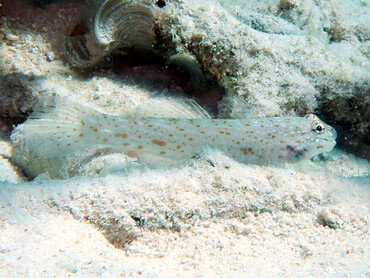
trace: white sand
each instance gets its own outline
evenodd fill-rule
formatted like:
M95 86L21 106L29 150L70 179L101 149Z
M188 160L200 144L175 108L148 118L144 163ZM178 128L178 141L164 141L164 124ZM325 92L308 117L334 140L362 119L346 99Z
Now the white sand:
M174 276L241 276L288 277L297 276L334 277L343 276L359 277L368 273L369 249L368 241L369 183L365 178L345 178L320 172L306 173L291 169L264 168L239 164L216 152L204 157L191 166L176 170L137 172L128 176L112 175L100 178L77 178L61 181L40 180L16 185L3 184L1 194L1 264L5 266L0 271L3 276L7 273L57 275L63 276L74 273L78 276L118 275L122 274L165 277ZM132 241L123 248L123 243Z
M224 277L369 277L369 184L370 166L368 162L338 151L329 154L324 161L317 160L286 168L264 167L240 164L216 151L204 154L178 169L134 171L126 173L109 174L114 167L108 161L121 161L113 155L88 165L80 171L86 176L51 181L45 174L27 183L6 158L12 154L8 140L4 139L0 146L2 157L0 161L0 277L28 276L33 277L101 277L131 276L136 277L177 277L181 276ZM63 63L59 56L57 40L49 35L57 30L61 32L67 30L69 26L46 22L41 13L33 27L9 17L4 33L16 35L19 39L0 44L1 74L20 73L34 75L34 80L22 79L23 84L36 95L40 92L67 95L91 105L97 105L109 112L116 112L128 105L138 105L149 93L137 87L121 83L108 72L98 73L94 77L84 79L77 76ZM60 22L66 14L72 23L79 8L74 4L64 5L62 10L56 3L43 12L44 16L51 12L56 13L55 22ZM49 61L47 51L55 51L55 60ZM98 172L105 176L94 176Z

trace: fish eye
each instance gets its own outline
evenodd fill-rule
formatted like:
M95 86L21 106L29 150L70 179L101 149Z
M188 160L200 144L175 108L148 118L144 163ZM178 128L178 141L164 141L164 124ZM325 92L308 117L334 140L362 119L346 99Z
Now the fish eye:
M316 134L323 134L325 130L325 125L323 123L319 122L313 122L311 126L311 130Z

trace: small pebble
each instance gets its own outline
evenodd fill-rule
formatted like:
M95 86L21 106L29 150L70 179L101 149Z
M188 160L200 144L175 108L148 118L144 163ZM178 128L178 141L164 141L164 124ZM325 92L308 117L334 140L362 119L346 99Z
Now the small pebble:
M19 68L18 64L14 63L12 64L11 65L10 70L13 71L19 71L20 70L20 66Z
M318 223L324 226L324 227L328 226L327 227L334 229L340 228L340 221L339 217L327 209L323 209L322 211L318 213L317 219Z
M46 56L48 61L50 62L55 60L55 53L52 51L48 51L47 53L46 51Z
M10 41L15 41L19 40L19 36L18 36L11 34L6 34L6 39Z

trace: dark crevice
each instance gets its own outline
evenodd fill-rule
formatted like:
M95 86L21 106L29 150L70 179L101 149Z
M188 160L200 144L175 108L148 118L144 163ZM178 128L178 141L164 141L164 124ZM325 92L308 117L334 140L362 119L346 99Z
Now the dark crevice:
M162 8L166 6L166 2L163 0L158 0L156 3L156 5L160 8Z
M36 7L44 9L45 8L50 4L56 3L59 2L63 3L72 2L81 2L84 0L29 0L30 3Z
M370 114L367 105L368 101L364 93L360 93L345 100L339 100L328 97L323 92L320 101L321 105L317 110L321 112L316 114L326 123L334 127L337 132L337 147L347 152L368 160L370 160Z
M163 91L179 96L183 95L192 98L213 114L217 115L218 111L218 103L222 98L225 93L225 89L214 80L210 79L205 80L207 84L202 84L195 82L192 77L192 73L173 64L169 64L163 57L150 52L139 50L124 50L121 54L118 50L107 59L106 67L110 68L124 79L126 83L134 84L153 91Z

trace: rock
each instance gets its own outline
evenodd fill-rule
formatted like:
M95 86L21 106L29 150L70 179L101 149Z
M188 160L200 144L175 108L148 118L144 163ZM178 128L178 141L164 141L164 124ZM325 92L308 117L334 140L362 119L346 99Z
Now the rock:
M17 36L13 34L6 34L6 39L10 41L15 41L19 40L19 36Z
M339 215L336 215L327 209L322 209L324 210L320 211L317 217L317 219L318 223L325 227L327 226L328 227L332 229L336 229L340 228L340 222L341 222L338 216Z
M50 51L46 52L46 57L49 62L51 62L55 60L55 53L53 51Z
M0 98L0 117L7 117L12 118L18 120L24 120L27 116L32 110L32 106L36 103L36 99L32 91L30 83L32 83L33 77L26 75L22 73L12 73L0 76L1 91Z

